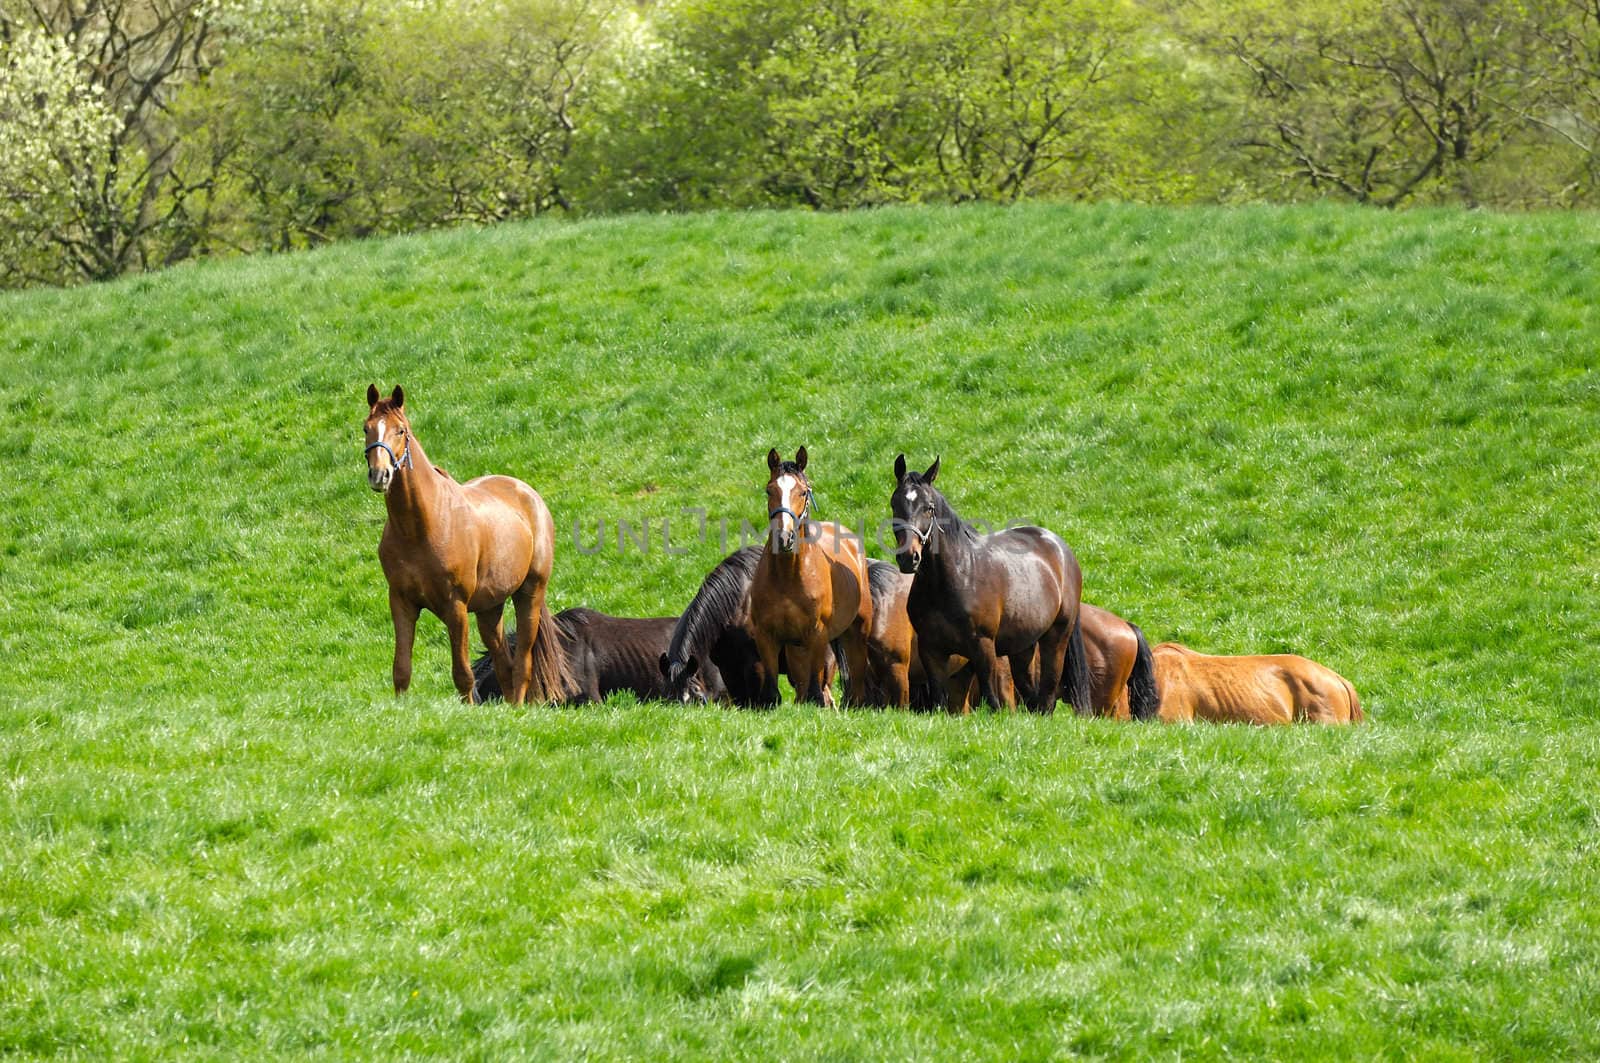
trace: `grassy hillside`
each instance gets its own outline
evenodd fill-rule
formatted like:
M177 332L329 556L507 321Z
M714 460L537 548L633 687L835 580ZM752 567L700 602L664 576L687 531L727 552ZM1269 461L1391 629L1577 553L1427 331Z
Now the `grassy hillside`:
M180 1042L223 1049L552 1052L903 1056L1283 1052L1499 1055L1599 1053L1600 921L1586 902L1596 875L1600 480L1600 218L1300 209L1164 211L1107 206L644 218L463 232L192 268L92 289L0 296L0 757L0 1047L123 1053ZM375 547L384 509L364 484L360 429L366 383L401 384L429 456L459 477L510 471L541 489L561 529L551 602L639 615L677 612L721 553L715 522L761 519L766 448L808 446L822 514L856 524L886 517L893 456L944 457L940 484L965 516L1046 524L1078 549L1091 600L1204 651L1303 651L1353 679L1373 726L1339 734L1132 727L1064 719L938 719L786 709L770 716L658 706L526 711L455 705L438 622L422 625L412 697L388 697L389 625ZM616 549L617 521L650 522L652 550ZM708 512L713 535L697 543L687 506ZM686 555L662 550L663 518Z

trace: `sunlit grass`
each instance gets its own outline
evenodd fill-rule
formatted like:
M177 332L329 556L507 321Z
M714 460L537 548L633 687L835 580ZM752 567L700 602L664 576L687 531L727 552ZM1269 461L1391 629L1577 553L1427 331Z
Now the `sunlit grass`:
M463 232L192 268L95 288L0 297L0 936L0 1049L130 1056L166 1048L281 1052L918 1057L1184 1054L1574 1056L1598 1054L1595 783L1600 389L1600 224L1590 215L1033 207L628 219ZM383 504L364 487L359 430L366 384L401 384L430 457L459 477L511 471L542 490L562 529L551 602L646 616L678 611L720 552L715 521L760 520L767 447L808 446L822 514L869 525L886 513L894 454L943 459L941 485L967 516L1047 524L1079 551L1091 598L1165 637L1217 652L1301 651L1352 679L1373 724L1347 731L1150 728L1022 717L961 720L790 709L763 715L659 706L520 710L453 703L440 625L424 621L412 698L387 696L390 633L375 548ZM652 550L615 549L618 521L650 522ZM714 535L696 542L686 507L705 510Z

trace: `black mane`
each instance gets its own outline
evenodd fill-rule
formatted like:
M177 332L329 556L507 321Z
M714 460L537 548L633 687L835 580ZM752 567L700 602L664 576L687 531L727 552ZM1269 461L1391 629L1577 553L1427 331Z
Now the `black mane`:
M699 590L680 616L669 643L668 656L671 661L685 661L692 656L706 660L712 647L723 634L728 625L745 610L748 593L763 548L757 546L746 546L732 553L708 573Z
M902 480L902 489L907 486L914 486L920 490L928 492L933 496L935 522L939 527L941 536L954 536L969 544L976 543L980 538L979 533L958 514L945 496L934 486L926 481L921 474L910 472Z

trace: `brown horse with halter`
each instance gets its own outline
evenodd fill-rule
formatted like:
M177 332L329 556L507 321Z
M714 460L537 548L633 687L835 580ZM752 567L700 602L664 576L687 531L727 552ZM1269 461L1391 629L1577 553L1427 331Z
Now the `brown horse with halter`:
M940 464L938 459L923 473L909 471L903 454L895 462L896 487L890 499L896 533L896 557L902 572L915 575L907 603L925 673L936 682L947 683L953 657L970 661L982 693L994 708L1014 709L1016 696L1012 675L1028 675L1037 649L1039 675L1025 696L1033 711L1053 712L1059 690L1080 714L1092 712L1089 677L1079 616L1082 573L1075 555L1060 537L1040 527L1016 527L983 536L961 518L934 485ZM965 682L949 683L949 712L966 711ZM1000 663L1008 657L1010 670Z
M750 587L751 626L766 678L765 703L776 703L779 661L782 654L797 700L834 704L827 676L831 641L838 639L844 652L849 681L848 701L864 704L867 690L867 635L872 623L872 597L862 541L837 523L808 519L814 504L812 487L806 475L808 455L803 445L792 462L783 460L774 448L768 455L769 479L767 487L769 534Z
M441 618L451 639L453 680L464 701L474 700L467 615L474 614L502 689L511 691L511 702L560 700L568 683L562 650L545 601L554 549L554 526L546 504L530 486L511 477L491 475L460 484L430 463L407 418L401 386L383 399L375 386L368 386L369 413L364 426L368 483L385 497L387 516L378 552L389 587L389 603L395 631L393 682L397 695L406 691L411 679L415 627L422 608ZM518 629L527 635L518 641L516 661L511 660L503 633L504 603L509 596L515 604Z

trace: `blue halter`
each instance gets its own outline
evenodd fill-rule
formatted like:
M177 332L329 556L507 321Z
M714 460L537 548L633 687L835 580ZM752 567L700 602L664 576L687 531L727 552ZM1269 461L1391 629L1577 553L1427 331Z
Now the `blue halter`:
M382 449L388 454L396 470L412 467L413 463L409 453L409 430L402 429L402 433L405 440L401 456L396 457L390 445L381 439L365 446L364 457L375 449Z
M812 490L808 484L805 494L805 504L799 514L783 506L769 511L769 521L782 514L787 514L794 518L797 526L802 524L806 516L813 507L814 501Z

